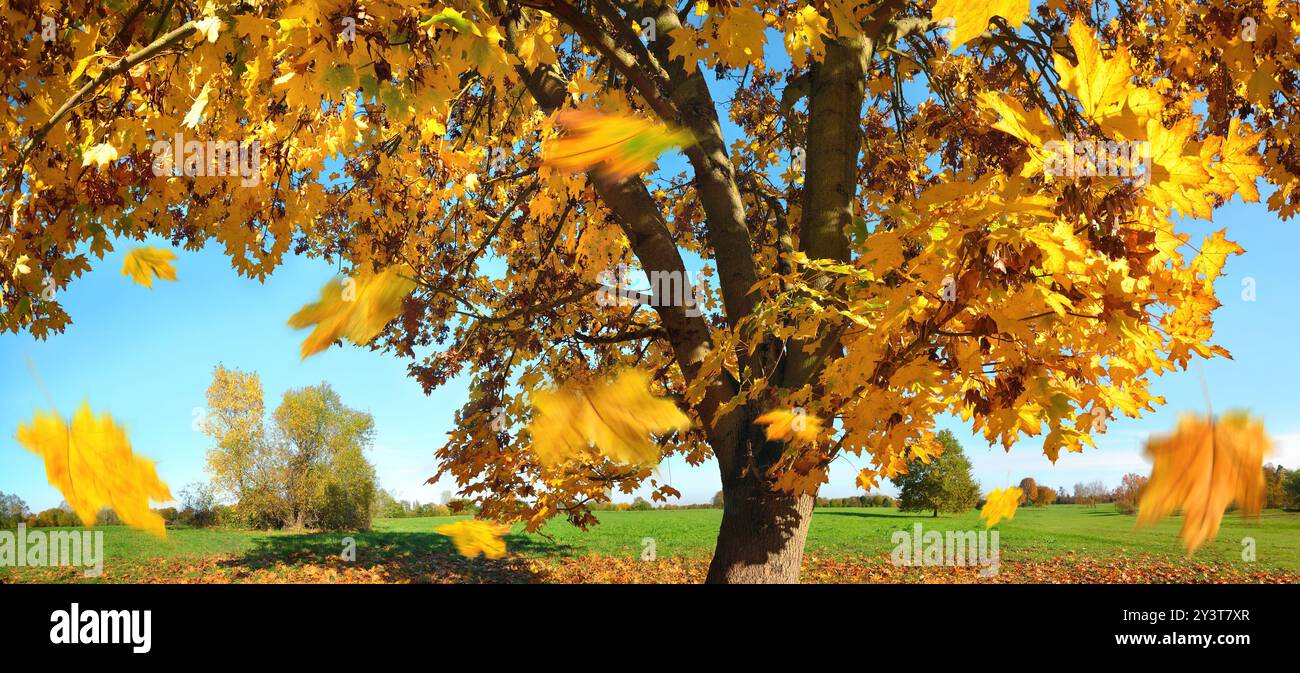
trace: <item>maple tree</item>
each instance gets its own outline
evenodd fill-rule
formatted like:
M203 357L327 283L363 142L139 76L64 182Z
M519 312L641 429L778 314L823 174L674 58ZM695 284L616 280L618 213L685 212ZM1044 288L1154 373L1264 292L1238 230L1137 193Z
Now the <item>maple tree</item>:
M238 273L263 279L290 253L341 261L350 275L293 318L295 327L316 326L302 349L307 357L343 337L404 359L426 391L465 375L472 391L438 460L488 518L536 527L557 514L587 526L592 503L648 486L655 501L677 496L647 460L578 449L552 461L534 447L556 439L536 423L534 390L555 384L563 395L596 388L613 372L636 367L647 381L632 399L673 399L691 424L667 417L637 429L662 457L717 461L726 502L710 581L795 581L813 503L831 460L846 454L868 462L857 481L866 490L937 448L933 419L953 413L1003 447L1039 434L1048 458L1083 448L1114 414L1135 417L1163 401L1149 393L1151 377L1226 351L1212 344L1215 279L1238 248L1222 231L1198 242L1175 228L1180 216L1207 218L1229 199L1259 200L1259 180L1275 185L1267 205L1285 219L1300 205L1300 157L1292 141L1300 27L1294 3L1279 0L959 1L766 0L665 3L604 0L325 0L91 1L11 0L0 6L0 66L4 224L0 229L3 329L44 336L70 323L57 293L120 241L159 235L186 249L220 246ZM684 284L697 259L707 269L698 300L666 301L659 289L607 302L609 271L622 264ZM686 162L651 166L655 155L675 145Z

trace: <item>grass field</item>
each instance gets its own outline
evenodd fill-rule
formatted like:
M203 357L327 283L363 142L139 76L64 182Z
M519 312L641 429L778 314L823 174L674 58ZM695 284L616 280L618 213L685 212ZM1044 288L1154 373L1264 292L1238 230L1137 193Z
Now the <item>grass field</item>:
M447 538L432 532L435 527L459 517L378 520L370 532L301 534L223 529L173 529L164 541L124 527L104 527L105 573L99 580L83 580L76 571L64 568L0 568L0 581L201 581L383 582L392 581L699 581L712 550L721 516L720 510L600 512L601 524L584 533L563 521L550 522L539 534L514 533L506 537L511 557L501 561L463 559L455 553ZM1177 517L1150 528L1136 529L1134 517L1120 514L1108 505L1093 507L1061 505L1018 510L1015 519L998 526L1005 581L1300 581L1300 514L1269 510L1257 522L1228 514L1216 539L1187 560L1177 536L1181 521ZM973 575L960 569L902 569L889 565L892 533L921 524L927 532L983 530L977 511L934 518L882 508L829 508L816 510L809 534L803 579L811 581L961 581ZM347 536L356 539L356 563L347 563L338 558ZM656 562L641 562L642 540L654 538ZM1256 561L1242 559L1243 538L1254 538Z

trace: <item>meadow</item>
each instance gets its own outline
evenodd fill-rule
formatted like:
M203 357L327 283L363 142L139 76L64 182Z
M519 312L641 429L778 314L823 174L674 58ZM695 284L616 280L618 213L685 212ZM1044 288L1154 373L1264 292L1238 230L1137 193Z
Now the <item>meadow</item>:
M0 568L0 582L108 581L113 582L689 582L703 579L722 513L719 509L600 512L600 524L584 532L563 521L553 521L535 534L517 528L507 538L509 557L499 560L461 558L446 537L432 532L437 526L463 517L380 519L371 531L355 533L292 533L228 529L171 529L166 540L124 527L104 527L105 569L102 577L88 580L68 568ZM808 537L803 580L813 582L936 582L959 581L1057 582L1300 582L1300 514L1267 509L1257 521L1227 514L1217 538L1188 559L1177 537L1182 518L1174 517L1149 528L1136 528L1135 517L1117 512L1111 505L1088 506L1057 505L1023 509L997 526L1002 562L998 577L978 576L978 568L901 568L890 563L894 531L911 531L918 521L927 532L984 530L976 511L934 517L887 508L824 508L816 510ZM349 537L355 542L355 561L343 560ZM1254 560L1246 560L1244 540L1253 540ZM642 559L653 539L654 561Z

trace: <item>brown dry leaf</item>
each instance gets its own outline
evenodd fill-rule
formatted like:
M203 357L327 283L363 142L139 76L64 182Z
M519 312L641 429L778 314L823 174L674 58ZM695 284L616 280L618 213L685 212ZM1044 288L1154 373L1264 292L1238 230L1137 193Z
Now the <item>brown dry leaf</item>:
M1151 525L1161 520L1180 507L1184 517L1180 535L1189 554L1216 536L1225 510L1235 501L1246 515L1257 515L1262 507L1265 483L1262 470L1263 458L1272 447L1261 422L1253 420L1245 412L1231 412L1217 421L1197 416L1183 417L1174 435L1155 437L1149 440L1145 451L1154 463L1149 483L1143 490L1139 503L1138 525Z

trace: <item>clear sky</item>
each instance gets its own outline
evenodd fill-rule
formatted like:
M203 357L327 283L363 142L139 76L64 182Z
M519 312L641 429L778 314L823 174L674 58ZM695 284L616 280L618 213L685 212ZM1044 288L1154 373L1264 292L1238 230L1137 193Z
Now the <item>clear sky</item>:
M312 301L335 270L321 261L291 258L263 284L237 276L217 246L196 253L178 251L178 283L157 282L151 291L120 275L124 245L64 291L60 299L74 320L67 332L39 342L27 335L0 334L0 491L21 496L34 511L58 505L61 495L46 483L42 462L13 439L18 424L50 404L27 370L27 357L33 362L54 405L66 416L86 399L97 412L108 411L127 426L135 450L158 461L159 474L175 494L188 483L202 479L207 438L192 427L215 364L260 373L269 409L275 406L284 390L329 381L348 405L373 413L378 431L370 459L376 466L382 486L403 499L434 501L454 483L423 484L436 470L433 454L454 421L454 412L467 398L466 381L453 381L427 398L405 371L406 362L356 347L335 347L306 361L299 360L299 344L305 333L292 331L284 322L299 306ZM955 418L941 421L961 442L985 491L1032 475L1040 484L1071 487L1076 482L1101 480L1113 488L1125 472L1149 472L1140 450L1149 433L1172 430L1180 413L1205 411L1202 377L1208 384L1215 411L1244 407L1263 417L1278 446L1272 461L1300 469L1300 357L1300 285L1297 281L1300 221L1281 222L1260 203L1244 204L1237 200L1215 214L1215 222L1185 222L1196 246L1209 231L1223 227L1248 253L1230 259L1216 289L1224 306L1216 313L1216 342L1233 352L1234 360L1215 359L1156 380L1153 393L1166 396L1168 405L1140 420L1112 420L1096 451L1063 455L1054 467L1041 453L1041 441L1023 441L1009 453L991 447ZM679 459L663 463L660 473L683 494L684 503L707 502L720 487L715 463L692 468ZM853 482L862 459L837 459L821 495L833 498L858 494ZM784 54L777 39L766 46L771 65L781 68ZM679 156L667 156L660 165L671 174L684 165ZM1255 301L1242 298L1245 279L1253 279ZM720 103L729 95L724 84L715 95Z

